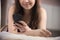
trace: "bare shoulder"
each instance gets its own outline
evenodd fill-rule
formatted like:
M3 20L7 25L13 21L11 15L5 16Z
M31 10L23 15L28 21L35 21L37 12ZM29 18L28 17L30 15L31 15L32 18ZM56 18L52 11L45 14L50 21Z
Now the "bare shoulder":
M13 14L14 10L15 10L15 6L13 4L9 9L9 14Z
M45 15L46 15L46 9L42 7L38 9L39 14L42 15L40 14Z
M38 12L39 10L39 17L43 19L46 19L47 18L47 14L46 9L45 10L42 6L41 8L39 8Z
M42 7L39 9L44 10L46 9Z
M43 12L46 12L46 9L42 7L39 9Z
M46 13L46 9L42 7L40 9L40 13Z

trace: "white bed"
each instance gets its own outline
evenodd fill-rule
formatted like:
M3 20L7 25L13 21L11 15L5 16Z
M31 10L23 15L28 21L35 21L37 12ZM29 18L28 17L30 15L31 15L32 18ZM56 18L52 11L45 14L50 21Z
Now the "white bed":
M6 32L0 32L0 40L13 40L17 39L18 40L60 40L60 37L37 37L29 36L18 34L14 34Z

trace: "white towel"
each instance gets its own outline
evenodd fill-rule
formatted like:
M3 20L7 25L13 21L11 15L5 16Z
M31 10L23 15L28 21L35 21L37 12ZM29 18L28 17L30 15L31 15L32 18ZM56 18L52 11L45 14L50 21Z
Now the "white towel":
M0 39L3 40L15 40L13 39L22 40L60 40L60 37L37 37L29 36L21 34L14 34L6 32L0 32Z

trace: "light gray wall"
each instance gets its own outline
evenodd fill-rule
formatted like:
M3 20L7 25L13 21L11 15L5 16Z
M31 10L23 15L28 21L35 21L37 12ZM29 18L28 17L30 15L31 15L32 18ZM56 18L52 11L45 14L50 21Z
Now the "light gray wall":
M42 3L42 6L46 9L47 13L47 28L49 29L56 30L60 30L60 6L55 5L51 5Z

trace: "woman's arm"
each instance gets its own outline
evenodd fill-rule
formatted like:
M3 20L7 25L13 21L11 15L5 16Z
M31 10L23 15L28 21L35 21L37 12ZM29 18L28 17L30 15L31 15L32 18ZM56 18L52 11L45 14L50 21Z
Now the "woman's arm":
M13 32L14 32L15 27L13 27L13 21L14 23L13 19L13 15L15 7L16 6L11 6L9 10L8 19L8 31L12 33Z
M42 33L46 36L48 36L48 35L51 36L52 34L49 30L48 31L46 27L47 21L47 14L45 9L43 8L41 8L37 11L40 13L39 16L39 22L38 27L38 31L42 30L42 32L40 33ZM46 34L46 35L45 35L45 34Z
M40 19L39 23L38 28L42 29L46 29L47 18L47 14L45 9L43 8L41 8L38 10L40 14L39 15L39 21Z

